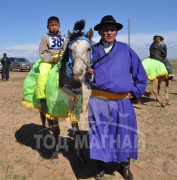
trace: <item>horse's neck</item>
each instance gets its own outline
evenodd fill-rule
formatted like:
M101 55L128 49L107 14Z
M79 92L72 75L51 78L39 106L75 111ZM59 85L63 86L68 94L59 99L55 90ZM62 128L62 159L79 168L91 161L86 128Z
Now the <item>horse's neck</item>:
M76 82L73 78L69 78L66 73L66 65L67 61L63 61L62 64L60 71L59 80L59 84L60 88L61 88L66 92L73 92L69 94L73 94L72 93L76 94L80 93L82 90L82 86L81 82L77 81Z

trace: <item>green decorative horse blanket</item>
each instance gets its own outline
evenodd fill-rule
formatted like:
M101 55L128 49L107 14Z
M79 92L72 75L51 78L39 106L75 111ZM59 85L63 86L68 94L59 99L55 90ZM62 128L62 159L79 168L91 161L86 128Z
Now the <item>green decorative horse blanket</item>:
M168 73L166 68L164 64L161 62L155 59L149 58L145 59L142 62L142 63L147 75L147 77L149 80L153 80L158 77L163 76L165 75L167 79L168 77Z
M63 90L58 86L59 82L59 71L61 66L60 62L54 66L50 71L47 81L46 86L46 99L48 110L49 111L45 114L47 118L52 119L58 118L62 119L61 117L69 118L71 122L80 120L79 119L79 117L82 111L83 94L81 93L76 96L72 96L72 97L63 92ZM30 108L33 108L38 110L41 111L41 107L39 99L37 99L36 94L37 89L36 87L37 83L37 79L39 72L39 67L41 62L41 58L40 60L36 61L23 83L23 97L22 104ZM72 100L73 102L73 108L69 107L69 103L70 105Z

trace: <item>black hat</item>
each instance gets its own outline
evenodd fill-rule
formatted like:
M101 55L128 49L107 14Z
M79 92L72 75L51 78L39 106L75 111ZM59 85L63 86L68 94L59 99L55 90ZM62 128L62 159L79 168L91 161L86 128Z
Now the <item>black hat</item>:
M159 35L155 35L153 38L153 40L158 39L156 38L160 38L160 40L164 40L164 38L163 37Z
M117 28L117 30L121 30L123 27L123 25L119 23L117 23L115 19L114 20L113 16L109 15L104 16L101 20L101 22L94 27L95 32L96 31L99 31L103 25L111 24L116 26Z
M164 37L163 36L159 36L161 41L165 40L164 39Z

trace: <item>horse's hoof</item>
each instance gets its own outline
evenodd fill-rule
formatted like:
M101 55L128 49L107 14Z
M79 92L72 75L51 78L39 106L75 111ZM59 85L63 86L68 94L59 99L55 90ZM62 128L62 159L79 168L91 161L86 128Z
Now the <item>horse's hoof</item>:
M161 104L161 107L166 107L165 104Z
M54 165L58 164L59 163L59 159L51 159L50 162Z
M51 163L55 165L56 163L57 165L59 161L58 158L58 153L59 152L55 151L52 156L51 161Z

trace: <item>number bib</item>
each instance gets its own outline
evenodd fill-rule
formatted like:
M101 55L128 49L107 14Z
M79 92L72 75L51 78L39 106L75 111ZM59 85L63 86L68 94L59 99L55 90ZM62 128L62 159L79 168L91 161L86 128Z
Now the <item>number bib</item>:
M50 47L49 48L51 49L58 50L62 48L64 41L64 37L60 36L60 37L55 36L51 36L49 37Z

